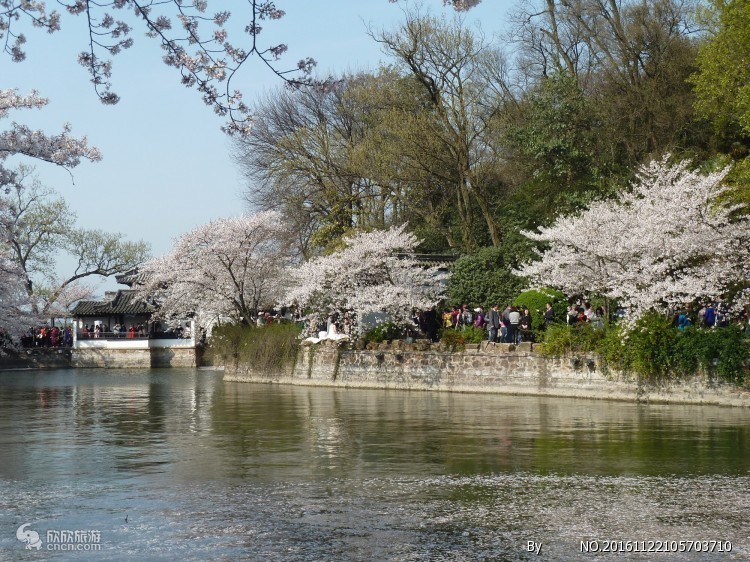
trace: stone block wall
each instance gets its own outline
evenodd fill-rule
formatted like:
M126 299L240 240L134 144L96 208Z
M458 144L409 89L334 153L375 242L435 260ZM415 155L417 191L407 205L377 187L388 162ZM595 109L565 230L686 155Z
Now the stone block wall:
M76 349L73 353L72 366L76 368L143 368L166 367L196 367L196 356L195 349L189 348L160 348L138 349L102 349L91 348L87 349Z
M55 369L70 368L72 361L72 348L29 348L31 349L9 350L4 350L0 355L0 370L5 369Z
M237 365L226 368L224 380L252 382L275 382L296 384L391 389L429 390L576 397L682 403L705 403L750 406L750 394L730 386L713 385L699 377L692 380L666 386L650 386L632 376L621 373L604 373L595 356L551 357L535 352L533 345L528 343L518 345L485 343L466 346L465 350L451 350L442 345L421 341L411 344L400 342L370 345L368 349L348 349L345 345L327 342L301 347L296 362L285 370L272 373L258 373L249 366Z

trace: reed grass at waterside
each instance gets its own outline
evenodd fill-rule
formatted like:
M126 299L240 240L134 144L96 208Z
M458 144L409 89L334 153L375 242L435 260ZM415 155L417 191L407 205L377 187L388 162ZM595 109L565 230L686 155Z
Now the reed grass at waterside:
M294 363L299 345L300 327L295 324L287 323L277 323L260 327L237 325L221 325L214 329L207 348L207 353L214 364L239 364L248 366L261 371L275 371L280 370Z

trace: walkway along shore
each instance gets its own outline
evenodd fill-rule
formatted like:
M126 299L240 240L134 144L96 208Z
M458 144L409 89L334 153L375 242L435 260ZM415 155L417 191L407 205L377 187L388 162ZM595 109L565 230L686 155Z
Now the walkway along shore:
M376 349L348 349L340 342L325 341L301 346L293 365L274 373L254 371L251 365L225 365L224 381L365 388L468 392L584 398L671 404L705 404L742 407L750 407L750 390L711 381L701 376L667 384L652 384L622 373L607 372L595 356L549 357L534 351L531 342L518 345L487 343L468 345L461 351L451 351L442 344L433 344L419 340L413 344L398 342L378 344Z

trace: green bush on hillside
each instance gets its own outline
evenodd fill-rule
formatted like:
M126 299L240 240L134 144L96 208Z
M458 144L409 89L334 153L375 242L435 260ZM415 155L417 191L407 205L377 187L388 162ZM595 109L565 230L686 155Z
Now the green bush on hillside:
M449 349L455 351L463 351L465 348L466 341L464 337L464 330L455 330L447 327L446 329L442 330L440 336L440 342L444 344Z
M449 303L460 305L466 303L472 307L481 306L487 310L497 303L503 309L526 285L525 280L514 275L511 271L514 265L508 262L507 250L499 247L482 248L473 254L464 256L455 262L448 284Z
M605 338L605 334L604 330L596 329L589 325L585 324L570 326L566 324L555 324L549 326L544 334L542 352L546 355L551 355L556 356L570 354L582 354L599 352L601 348L601 341Z
M488 334L487 330L479 328L472 326L468 326L464 328L456 331L461 333L465 343L476 344L488 339Z

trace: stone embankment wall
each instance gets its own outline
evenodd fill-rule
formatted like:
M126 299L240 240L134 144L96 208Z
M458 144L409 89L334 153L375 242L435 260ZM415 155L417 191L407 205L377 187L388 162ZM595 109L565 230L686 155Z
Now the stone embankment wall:
M4 350L0 355L0 370L5 369L61 369L70 367L72 359L72 349L68 348L54 349L56 348L34 348L30 349L13 350L13 349Z
M0 370L7 369L52 369L75 368L142 368L165 367L196 367L196 349L189 348L113 349L72 349L68 348L58 349L36 348L27 350L9 351L0 357Z
M196 367L196 352L194 348L160 348L138 349L104 349L90 348L88 349L76 349L73 354L72 363L73 368L144 368L167 367Z
M226 365L224 380L230 381L263 382L369 388L450 391L609 399L666 403L696 403L750 406L750 392L742 391L730 385L713 384L701 377L667 386L646 384L634 377L620 373L604 372L594 356L549 357L535 352L531 343L517 345L485 343L466 346L464 351L453 351L440 344L419 341L413 345L400 342L372 345L367 349L349 349L332 341L302 346L293 366L281 372L267 373L255 372L249 365Z

